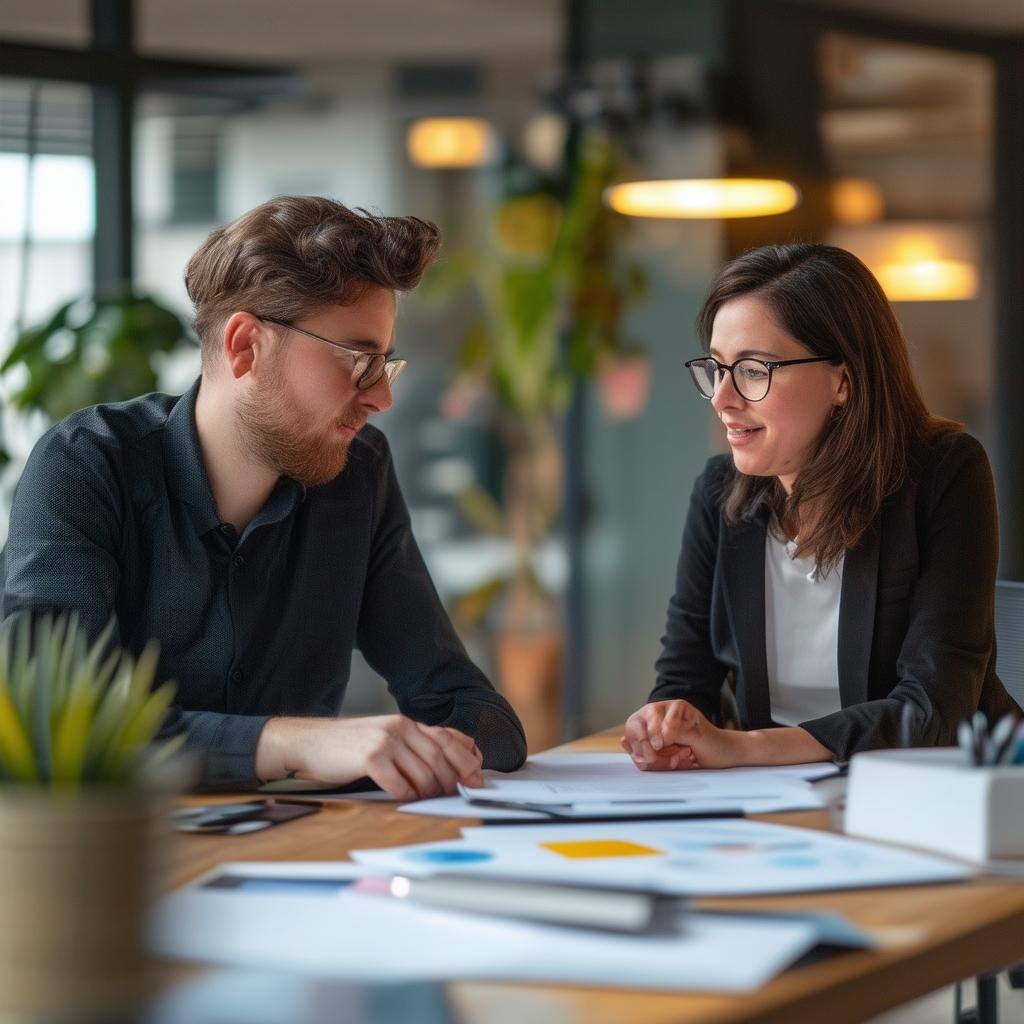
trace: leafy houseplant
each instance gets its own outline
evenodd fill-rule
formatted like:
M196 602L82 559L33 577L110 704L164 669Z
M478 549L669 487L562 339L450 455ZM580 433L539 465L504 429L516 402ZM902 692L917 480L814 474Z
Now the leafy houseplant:
M80 408L98 403L119 401L155 390L159 359L181 348L188 333L180 317L151 298L125 291L114 295L75 299L62 305L45 323L27 329L18 336L0 368L2 375L21 365L25 379L11 396L13 406L22 410L40 410L55 421Z
M75 299L60 306L46 322L27 328L18 335L0 367L0 378L20 372L9 399L13 408L23 411L41 411L53 422L78 409L98 403L120 401L156 390L160 360L189 345L187 328L179 316L150 297L124 290L108 295ZM0 469L10 457L0 444Z
M127 1011L146 997L149 981L145 967L145 922L152 880L152 860L171 757L181 740L153 745L176 688L170 682L152 690L157 661L156 645L149 645L137 660L117 648L108 652L112 626L89 646L75 616L40 617L32 624L27 616L0 627L0 879L0 1011L33 1019L95 1019Z
M531 749L546 747L556 740L557 688L563 640L556 600L542 585L535 567L538 548L555 530L562 508L563 471L559 432L575 379L604 374L626 362L646 359L640 346L625 341L621 327L626 306L644 292L647 281L639 266L621 259L619 242L627 223L603 204L603 192L615 174L616 152L607 137L596 133L583 138L564 199L547 189L533 188L507 197L497 205L485 247L453 258L439 268L433 287L449 292L471 284L480 315L466 333L459 352L458 375L441 408L450 415L463 413L477 397L488 401L507 456L502 499L473 484L457 496L461 512L480 531L506 537L514 553L511 572L488 580L459 599L453 611L462 624L472 626L500 606L496 657L501 684L523 719ZM624 407L626 415L637 413L642 402Z

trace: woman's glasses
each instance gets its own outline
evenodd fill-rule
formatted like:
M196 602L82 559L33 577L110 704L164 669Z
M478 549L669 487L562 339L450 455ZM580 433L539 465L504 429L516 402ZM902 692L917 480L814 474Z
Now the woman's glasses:
M751 358L743 358L731 364L725 364L712 357L703 357L689 360L685 363L698 390L704 398L711 399L726 372L730 373L737 393L746 401L756 402L765 398L770 388L773 372L782 367L826 361L837 362L836 357L820 356L807 358L776 361L767 361Z

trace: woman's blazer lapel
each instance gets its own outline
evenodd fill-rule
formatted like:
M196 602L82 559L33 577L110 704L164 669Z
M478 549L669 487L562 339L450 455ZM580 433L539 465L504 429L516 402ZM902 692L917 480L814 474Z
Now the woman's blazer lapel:
M766 526L764 518L760 517L727 529L720 552L732 635L735 639L739 668L737 675L737 701L745 716L744 727L748 729L766 728L772 726L766 657L765 620L765 552Z
M838 672L841 701L843 708L867 701L871 653L873 644L880 543L879 525L877 521L867 532L856 547L846 553L844 561L840 603L838 642Z

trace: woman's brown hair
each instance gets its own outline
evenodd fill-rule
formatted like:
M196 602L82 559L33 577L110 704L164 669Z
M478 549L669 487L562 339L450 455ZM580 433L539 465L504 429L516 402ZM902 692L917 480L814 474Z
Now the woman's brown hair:
M892 309L875 277L855 255L843 249L814 242L759 247L730 262L717 277L696 320L698 336L705 349L709 348L715 316L725 303L740 296L754 296L765 305L779 326L815 355L828 356L845 365L850 381L849 400L829 420L808 463L799 473L789 496L776 478L751 476L735 471L722 497L725 520L734 524L750 518L766 506L773 524L791 536L799 532L798 557L813 555L822 571L835 567L846 550L854 548L878 516L885 499L899 489L910 473L912 447L925 438L957 428L960 424L930 416L915 382L904 337Z
M440 233L434 224L415 217L382 217L360 209L353 210L336 201L319 196L280 196L266 202L212 233L190 260L185 273L186 289L196 308L194 326L203 348L204 365L218 346L218 330L234 311L249 311L268 318L292 322L332 304L347 305L358 301L368 285L404 291L414 288L440 248Z

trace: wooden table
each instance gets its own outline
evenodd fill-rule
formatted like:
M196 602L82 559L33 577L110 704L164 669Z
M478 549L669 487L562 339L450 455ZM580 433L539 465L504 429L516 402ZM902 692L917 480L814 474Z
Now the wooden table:
M525 1019L570 1024L667 1024L735 1022L833 1024L860 1021L945 986L1024 960L1024 882L986 878L966 883L709 901L701 905L830 909L843 914L878 937L882 947L872 952L853 952L786 972L752 995L699 995L515 984L456 983L451 986L453 1002L468 1024L484 1024ZM349 849L396 845L454 838L471 819L446 819L398 813L390 804L353 801L328 803L321 813L245 837L181 836L173 868L173 886L182 885L227 860L346 860ZM764 820L818 829L829 828L825 811L764 815ZM603 734L567 745L566 751L618 750L614 736Z

